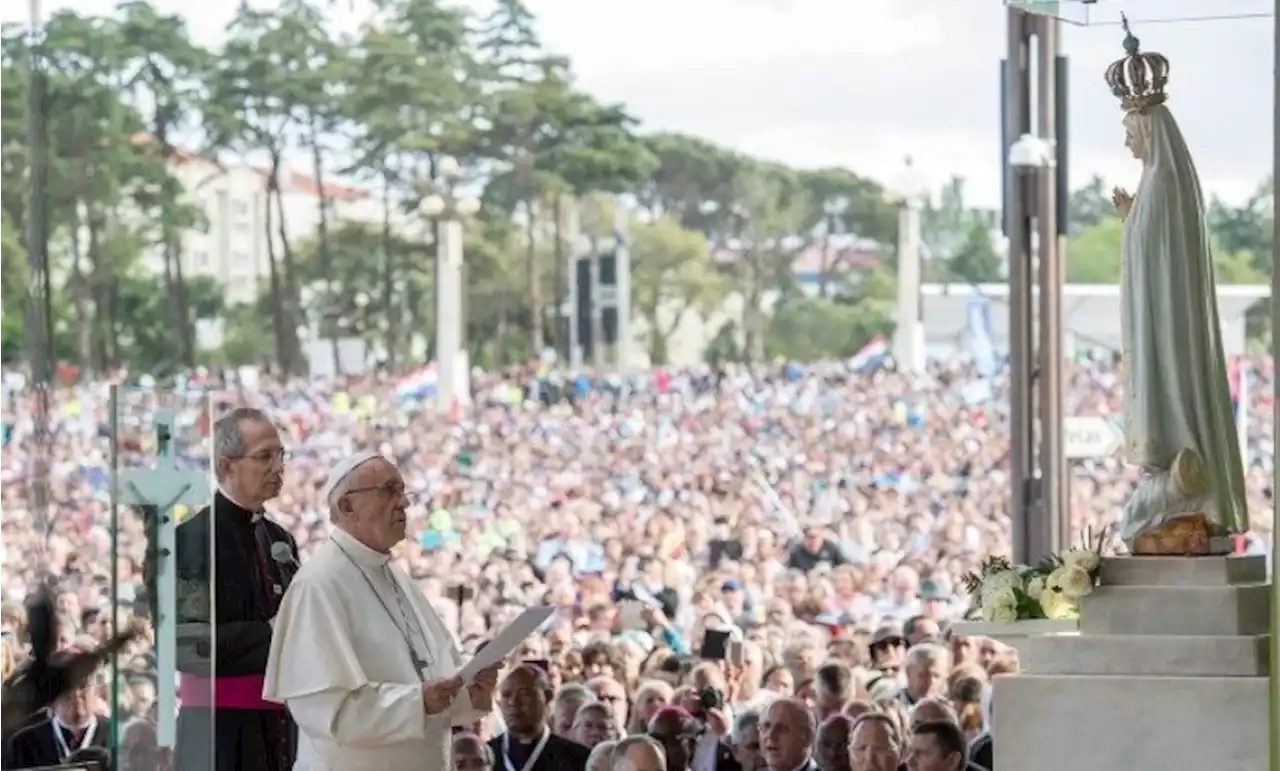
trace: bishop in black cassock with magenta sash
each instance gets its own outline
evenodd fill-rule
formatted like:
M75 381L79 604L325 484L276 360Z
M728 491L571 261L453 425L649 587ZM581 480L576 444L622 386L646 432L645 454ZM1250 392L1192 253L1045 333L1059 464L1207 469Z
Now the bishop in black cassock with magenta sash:
M289 771L294 761L296 729L284 706L262 700L263 684L274 619L284 593L299 565L296 545L287 530L264 516L262 504L280 493L285 454L277 429L263 412L241 407L219 420L214 429L217 493L212 504L178 525L176 545L178 623L180 638L177 767L189 771ZM216 627L212 645L199 624ZM193 643L183 644L184 630L196 630Z

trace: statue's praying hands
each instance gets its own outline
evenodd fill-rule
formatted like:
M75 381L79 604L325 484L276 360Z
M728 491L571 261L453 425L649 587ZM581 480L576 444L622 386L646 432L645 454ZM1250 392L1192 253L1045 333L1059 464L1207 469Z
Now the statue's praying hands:
M1133 196L1125 190L1117 186L1113 190L1112 200L1122 221L1127 219L1133 204Z

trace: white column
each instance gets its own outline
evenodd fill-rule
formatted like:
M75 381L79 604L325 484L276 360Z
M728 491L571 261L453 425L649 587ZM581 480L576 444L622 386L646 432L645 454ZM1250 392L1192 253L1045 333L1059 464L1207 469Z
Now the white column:
M613 226L616 243L616 292L617 329L616 366L622 372L628 371L632 363L632 340L633 332L631 322L631 271L629 247L629 213L622 201L615 198L614 205L614 221Z
M920 202L915 195L907 195L899 209L899 231L897 285L897 303L896 326L893 343L893 356L900 371L919 373L925 370L924 332L921 317L920 287L921 283L921 223Z
M462 223L450 217L440 220L438 251L439 268L436 291L436 329L437 403L441 411L449 411L455 403L466 404L469 400L469 373L464 353L461 349L462 337L462 274L463 242Z

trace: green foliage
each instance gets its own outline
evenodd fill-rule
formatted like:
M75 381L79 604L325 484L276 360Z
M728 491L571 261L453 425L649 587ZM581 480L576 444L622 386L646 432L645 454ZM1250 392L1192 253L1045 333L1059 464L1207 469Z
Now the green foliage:
M873 337L885 331L886 318L873 313L868 313L865 307L816 298L804 297L782 304L770 319L766 349L767 356L781 356L791 360L804 361L851 357Z
M1123 224L1118 217L1110 216L1084 229L1068 240L1066 255L1066 276L1069 283L1117 283L1120 278L1120 259L1123 236ZM1268 277L1257 269L1255 258L1246 250L1229 248L1223 244L1224 240L1230 242L1230 238L1224 238L1219 231L1214 231L1212 246L1215 274L1218 284L1257 284L1266 282Z

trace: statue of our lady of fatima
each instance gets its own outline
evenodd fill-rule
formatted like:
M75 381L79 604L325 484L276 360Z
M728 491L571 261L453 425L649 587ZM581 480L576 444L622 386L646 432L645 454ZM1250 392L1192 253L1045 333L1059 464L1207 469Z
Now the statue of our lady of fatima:
M1125 21L1125 56L1108 67L1105 79L1124 110L1125 144L1142 164L1141 180L1133 196L1117 187L1113 199L1124 222L1121 279L1125 438L1128 462L1142 468L1142 479L1123 509L1121 536L1134 554L1201 555L1209 553L1213 537L1246 531L1248 518L1240 451L1230 400L1203 197L1196 169L1176 120L1166 105L1169 62L1159 53L1143 52Z

